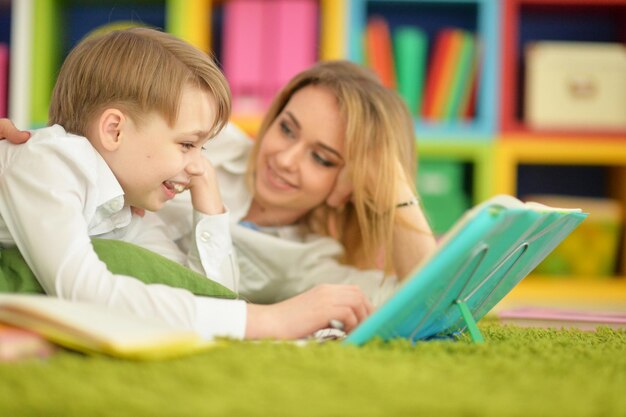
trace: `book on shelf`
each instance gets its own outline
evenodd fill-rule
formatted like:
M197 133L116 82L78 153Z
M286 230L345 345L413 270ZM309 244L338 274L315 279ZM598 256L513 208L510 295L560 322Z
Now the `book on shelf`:
M196 352L209 348L216 343L203 340L195 331L170 325L162 321L140 318L129 313L124 313L99 305L81 302L64 300L56 297L40 295L8 294L0 294L0 322L38 334L50 341L64 347L86 353L104 354L127 359L147 360L162 359Z
M265 81L263 71L265 56L263 50L263 36L265 28L261 18L264 7L264 0L233 0L225 3L224 7L223 40L222 48L224 73L230 85L233 98L233 107L235 111L252 113L260 111L262 107L261 98L263 87Z
M471 33L463 31L458 31L459 36L460 48L454 67L450 89L449 97L447 99L442 115L442 119L448 121L460 119L463 105L472 83L472 77L474 73L476 54L474 37Z
M379 77L383 85L389 88L396 89L395 67L393 47L390 29L386 20L382 17L374 16L368 20L366 27L366 58L368 65Z
M224 73L230 84L233 97L233 109L239 113L259 113L266 108L279 90L296 74L314 64L317 57L318 2L314 0L232 0L225 3L224 10L223 59L224 63Z
M433 121L450 121L461 120L469 111L469 107L473 98L473 90L476 77L477 54L475 35L464 30L455 28L444 28L436 36L428 68L421 116L426 120Z
M393 296L364 321L345 339L344 343L360 345L375 338L383 339L404 338L413 341L450 335L467 330L474 341L481 342L483 337L475 323L486 314L525 277L586 218L587 214L578 209L557 208L531 202L524 203L512 196L501 195L492 198L467 211L442 239L436 251L411 272Z
M412 115L421 114L421 104L423 92L427 52L427 38L425 33L419 28L412 26L404 26L396 29L393 35L393 44L396 69L396 79L398 92L404 99Z
M276 93L296 75L314 64L317 58L318 6L318 0L275 0L264 4L265 9L263 17L264 21L263 58L264 66L263 70L266 88L263 92L264 106L268 106Z
M449 83L450 73L452 70L451 63L453 52L454 34L454 30L450 29L444 29L438 33L435 39L427 67L427 71L421 115L426 120L437 120L437 110L436 103L442 100L443 92L447 86L446 82Z

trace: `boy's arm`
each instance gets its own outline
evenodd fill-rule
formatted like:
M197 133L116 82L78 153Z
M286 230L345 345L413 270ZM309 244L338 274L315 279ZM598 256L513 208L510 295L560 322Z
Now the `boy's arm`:
M95 167L104 163L88 153L84 144L79 139L55 138L31 152L26 150L32 144L12 148L11 165L4 168L0 177L0 215L5 222L13 240L47 293L62 298L96 303L144 317L158 318L175 325L195 329L207 339L217 335L239 338L244 336L246 307L243 301L222 302L193 296L190 292L161 285L148 285L131 277L112 274L96 255L90 241L90 229L97 228L99 216L93 214L96 209L94 199L104 189L97 187L98 179L95 173L103 171ZM124 224L126 208L109 217L100 218L103 222L112 221Z

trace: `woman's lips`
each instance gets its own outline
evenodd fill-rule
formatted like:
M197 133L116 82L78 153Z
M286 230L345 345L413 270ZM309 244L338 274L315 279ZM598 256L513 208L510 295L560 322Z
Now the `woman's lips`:
M293 184L283 178L274 171L271 166L267 165L266 172L266 177L268 182L272 187L277 189L286 191L298 188Z

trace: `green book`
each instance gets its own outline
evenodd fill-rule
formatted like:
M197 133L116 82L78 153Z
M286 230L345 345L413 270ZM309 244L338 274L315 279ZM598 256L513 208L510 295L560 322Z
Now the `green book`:
M420 28L409 26L400 27L394 31L393 41L396 69L397 90L404 99L413 115L417 115L421 113L421 107L424 83L425 73L427 45L427 38L424 32Z

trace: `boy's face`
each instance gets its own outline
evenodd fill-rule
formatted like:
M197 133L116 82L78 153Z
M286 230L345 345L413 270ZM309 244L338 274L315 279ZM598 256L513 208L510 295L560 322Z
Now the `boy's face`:
M153 113L144 118L139 126L132 120L127 117L120 133L122 141L120 146L113 157L108 159L108 163L125 192L125 204L153 211L160 209L164 203L186 188L194 175L201 175L204 171L201 149L208 139L209 133L214 122L216 110L215 105L209 93L197 88L187 87L183 91L177 120L171 128L162 116Z

